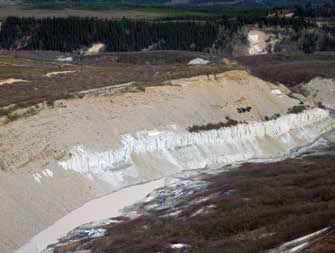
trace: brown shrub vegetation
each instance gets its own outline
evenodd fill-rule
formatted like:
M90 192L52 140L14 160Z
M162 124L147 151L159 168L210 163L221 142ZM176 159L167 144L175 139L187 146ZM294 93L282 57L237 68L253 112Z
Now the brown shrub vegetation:
M335 156L329 155L306 157L302 159L291 159L275 163L255 164L245 164L238 169L206 178L211 183L206 191L197 192L177 206L183 211L179 216L162 217L162 215L171 212L171 210L153 211L139 218L109 227L108 234L104 237L91 241L89 247L96 253L105 253L109 252L118 253L130 252L134 253L153 252L175 252L169 245L175 243L184 243L192 246L184 252L228 253L235 252L252 253L259 252L276 247L283 243L300 237L331 225L335 223L335 160ZM214 206L206 212L194 216L195 211L209 206ZM217 196L200 203L195 201L207 196ZM328 246L328 252L332 252L333 248Z

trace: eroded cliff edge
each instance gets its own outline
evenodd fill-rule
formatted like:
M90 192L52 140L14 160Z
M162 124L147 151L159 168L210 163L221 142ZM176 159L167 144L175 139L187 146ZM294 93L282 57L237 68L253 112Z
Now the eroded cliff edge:
M254 77L244 71L231 71L215 76L202 76L172 81L164 86L147 88L145 92L122 92L115 94L107 94L57 102L54 108L44 109L34 116L23 118L0 127L1 145L1 163L3 168L0 172L0 200L7 205L0 206L2 230L0 236L4 239L0 246L1 252L9 252L22 245L35 235L62 217L90 200L127 186L164 177L188 170L192 173L198 169L256 159L266 159L283 156L296 148L313 143L320 136L334 127L334 122L327 111L319 109L307 110L299 114L286 115L288 110L302 102L289 96L277 86ZM186 129L192 125L214 123L225 120L227 116L241 123L236 126L190 134ZM280 118L262 123L266 118L275 116ZM251 107L250 112L241 112L237 109Z

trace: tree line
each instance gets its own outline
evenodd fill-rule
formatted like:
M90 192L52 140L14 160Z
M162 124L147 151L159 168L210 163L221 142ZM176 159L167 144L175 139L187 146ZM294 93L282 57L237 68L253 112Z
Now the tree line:
M10 49L16 48L36 50L48 50L71 51L90 45L95 42L101 42L106 44L107 51L138 51L146 48L182 50L194 50L201 51L211 46L216 37L217 29L214 23L185 21L177 22L173 21L165 22L123 19L119 20L112 20L93 18L72 17L62 18L44 18L42 19L30 18L8 17L2 26L0 34L0 47Z
M101 19L89 17L44 18L40 19L32 18L9 17L3 22L0 33L0 48L11 49L42 50L73 51L90 46L94 43L101 42L105 44L107 51L114 52L149 50L177 50L208 51L212 49L225 49L229 51L232 45L244 39L242 32L244 25L256 24L260 27L282 27L296 32L291 36L296 43L302 31L314 29L320 30L312 20L308 20L301 17L294 18L274 17L262 17L255 15L244 15L233 18L224 16L206 20L167 20L163 19L157 20L113 19ZM325 46L315 48L333 48L334 29L324 27L322 31L322 42ZM310 51L308 44L316 41L315 36L306 33L303 37L305 42L304 47ZM321 35L316 38L321 42Z
M335 3L324 3L326 4L314 5L310 4L304 5L298 5L295 7L295 11L296 15L303 17L319 17L330 18L335 17Z

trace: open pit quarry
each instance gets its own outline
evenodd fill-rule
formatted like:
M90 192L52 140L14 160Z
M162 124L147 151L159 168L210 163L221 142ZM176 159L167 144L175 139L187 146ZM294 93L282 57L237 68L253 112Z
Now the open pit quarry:
M315 108L311 105L304 112L287 114L289 109L304 102L288 96L289 90L257 78L244 71L236 70L214 75L206 75L168 81L165 85L148 87L143 91L134 91L127 86L118 86L117 91L110 89L87 91L83 98L60 100L56 101L53 107L44 107L34 115L7 122L0 126L0 193L1 207L0 253L16 253L40 252L60 237L81 224L119 215L119 210L138 201L155 189L164 185L164 179L182 173L197 174L204 170L216 169L221 166L251 161L260 161L285 158L301 148L315 143L323 134L333 130L335 126L335 121L327 110ZM189 127L228 121L234 119L239 124L215 129L190 132Z

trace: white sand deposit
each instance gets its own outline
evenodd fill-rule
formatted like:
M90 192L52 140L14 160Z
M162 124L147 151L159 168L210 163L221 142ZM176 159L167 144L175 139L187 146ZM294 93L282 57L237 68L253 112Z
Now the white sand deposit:
M252 30L248 33L249 49L249 54L251 55L255 55L266 54L266 45L267 47L266 40L267 36L266 35L264 32L256 30Z
M47 77L49 77L49 78L54 76L67 74L71 73L75 73L77 71L58 71L54 72L50 72L44 75Z
M247 35L247 39L249 43L249 46L248 51L249 55L261 55L274 52L274 51L276 44L282 40L282 35L280 34L275 35L273 32L254 28L249 31Z
M312 242L314 242L327 233L330 229L329 227L317 231L308 235L302 237L289 242L283 244L279 247L275 249L269 251L269 253L296 253L300 252L306 248L309 247Z
M281 36L275 36L272 32L264 31L256 29L253 29L248 32L247 38L249 43L249 55L260 55L269 53L273 52L276 44L281 40Z
M10 79L0 80L0 86L8 84L10 84L22 82L29 82L29 81L21 79L9 78Z
M187 64L192 65L205 65L211 62L208 61L200 58L196 58L194 59L188 62L190 63Z
M73 57L67 56L69 57L60 56L56 58L57 61L62 62L72 62L73 61Z
M84 51L84 55L86 56L93 55L99 54L97 53L101 52L105 50L105 44L101 43L97 43L93 44L90 48L89 47L85 53Z

